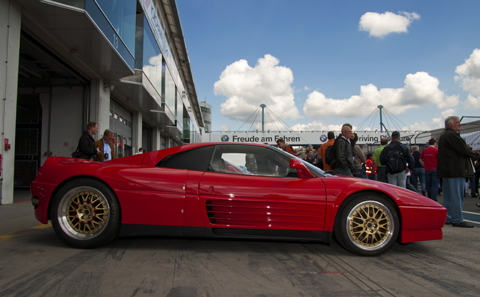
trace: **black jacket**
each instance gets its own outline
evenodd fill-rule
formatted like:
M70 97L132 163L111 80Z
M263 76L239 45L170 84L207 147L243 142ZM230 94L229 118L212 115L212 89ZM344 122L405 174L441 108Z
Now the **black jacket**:
M339 135L334 146L337 159L336 163L335 168L340 168L340 167L345 170L349 169L353 172L352 173L357 170L356 169L353 159L352 148L350 142L347 140L341 135Z
M437 176L439 178L473 177L473 171L470 159L474 157L474 153L468 147L464 139L460 135L460 134L451 129L447 128L440 137L438 144L438 153Z
M94 139L87 131L84 131L84 134L80 137L78 145L78 150L83 154L78 158L90 160L93 156L95 161L96 157L96 149L94 145L95 140Z
M424 166L420 163L419 158L421 154L419 151L414 151L412 154L413 158L414 156L415 164L415 168L424 168Z

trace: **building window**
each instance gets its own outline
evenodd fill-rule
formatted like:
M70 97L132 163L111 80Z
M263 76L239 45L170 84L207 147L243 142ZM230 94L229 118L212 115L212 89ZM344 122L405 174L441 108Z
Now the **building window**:
M97 4L102 10L113 27L131 53L134 53L135 48L136 10L136 0L95 0Z

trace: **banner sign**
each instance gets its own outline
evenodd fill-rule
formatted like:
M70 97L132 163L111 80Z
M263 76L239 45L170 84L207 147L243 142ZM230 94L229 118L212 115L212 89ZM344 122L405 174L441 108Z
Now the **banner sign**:
M465 140L467 144L471 146L473 149L474 150L480 150L480 131L475 131L477 132L466 133L461 135Z
M327 131L293 132L286 131L284 132L218 132L205 133L203 136L203 142L225 142L248 143L265 143L271 145L276 145L277 140L281 138L289 145L319 145L328 141L327 135ZM361 132L356 132L359 138L357 144L380 144L381 138L389 138L386 132L363 131ZM423 133L407 132L400 132L401 137L400 142L407 144L419 143L424 144L431 138L431 134L422 132ZM335 138L341 133L339 132L335 132ZM421 133L421 139L418 137Z

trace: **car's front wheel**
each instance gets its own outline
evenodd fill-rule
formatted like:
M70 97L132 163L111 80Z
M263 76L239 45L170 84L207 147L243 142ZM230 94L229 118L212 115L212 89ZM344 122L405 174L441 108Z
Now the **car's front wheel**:
M397 212L391 201L384 197L378 194L360 194L351 200L342 208L337 216L334 228L335 237L342 247L353 253L363 256L377 256L389 250L395 244L399 231L399 220Z
M50 214L52 225L56 233L63 241L72 246L79 248L94 248L105 244L116 238L118 234L120 226L120 209L115 195L109 187L97 180L83 178L70 181L63 186L55 195Z

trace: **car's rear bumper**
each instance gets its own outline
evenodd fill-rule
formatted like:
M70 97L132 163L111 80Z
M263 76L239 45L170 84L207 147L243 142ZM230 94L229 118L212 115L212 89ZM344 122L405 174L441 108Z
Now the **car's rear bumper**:
M402 218L401 221L402 228L401 226L400 243L406 243L418 241L437 240L442 239L443 237L442 227L444 226L446 220L447 210L442 207L423 207L401 206L400 210Z

